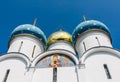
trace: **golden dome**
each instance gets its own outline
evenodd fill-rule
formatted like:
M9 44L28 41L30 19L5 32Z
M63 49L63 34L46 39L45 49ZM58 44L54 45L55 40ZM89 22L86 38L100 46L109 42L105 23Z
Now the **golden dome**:
M47 42L48 46L56 42L63 41L64 42L68 42L72 43L72 36L68 33L63 31L59 31L54 33L49 37Z

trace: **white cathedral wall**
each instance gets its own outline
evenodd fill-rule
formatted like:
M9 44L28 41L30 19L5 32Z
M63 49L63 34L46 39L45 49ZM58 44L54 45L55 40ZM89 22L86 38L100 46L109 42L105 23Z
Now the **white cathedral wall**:
M85 73L85 69L81 68L78 67L77 69L79 81L76 82L87 82L86 79Z
M75 67L74 66L72 67L60 67L62 68L58 67L57 70L57 82L79 82L79 80Z
M73 53L75 54L75 53L74 49L70 43L64 42L57 42L49 46L48 50L60 49L64 50L63 49Z
M19 50L22 40L18 40L20 39L16 40L18 39L14 40L10 43L10 45L8 51L9 52L19 52Z
M0 82L3 82L4 81L7 70L9 69L10 71L7 78L7 82L26 82L25 78L24 74L25 76L26 69L25 71L26 66L22 61L16 58L10 58L8 59L7 59L3 61L0 62Z
M57 82L79 82L79 78L78 78L76 70L74 66L72 67L58 67L57 70ZM45 82L53 82L53 68L35 68L35 70L33 74L33 77L32 82L42 82L40 81Z
M11 41L10 46L8 52L18 52L22 53L26 55L31 59L32 59L38 55L39 54L43 52L44 51L42 43L39 41L37 41L37 39L27 36L19 36L17 37L16 37ZM34 48L35 45L35 50Z
M103 33L105 32L96 31L92 30L94 31L91 31L87 33L86 32L83 36L82 34L80 38L78 38L78 39L75 46L76 46L76 49L78 53L80 56L81 57L84 52L91 48L99 46L103 46L112 47L110 39L107 34Z
M84 65L85 63L85 67L86 68L82 69L83 71L82 73L80 72L81 70L79 70L79 75L83 76L85 77L84 81L85 80L84 82L118 82L120 79L120 58L116 57L115 54L105 53L106 52L102 52L100 53L95 53L91 55L93 56L91 56L85 60ZM106 71L103 65L106 64L108 68L109 72L111 76L111 79L108 79L107 75L108 76Z
M53 68L37 68L33 69L35 70L33 74L32 82L53 82Z

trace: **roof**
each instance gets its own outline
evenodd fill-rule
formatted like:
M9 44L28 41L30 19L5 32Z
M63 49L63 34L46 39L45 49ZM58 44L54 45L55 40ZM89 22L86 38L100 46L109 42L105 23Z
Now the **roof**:
M11 36L12 37L16 35L23 34L29 34L35 36L40 40L42 40L43 44L46 45L46 37L42 30L35 26L30 24L25 24L21 25L15 28L12 33Z
M72 39L74 44L78 36L88 30L95 29L99 29L104 31L108 33L109 33L109 30L107 26L101 22L96 20L87 20L89 21L85 21L79 24L74 30L72 34Z
M64 42L68 42L72 43L72 36L67 32L63 31L59 31L54 33L49 37L47 42L48 46L54 43L62 41Z

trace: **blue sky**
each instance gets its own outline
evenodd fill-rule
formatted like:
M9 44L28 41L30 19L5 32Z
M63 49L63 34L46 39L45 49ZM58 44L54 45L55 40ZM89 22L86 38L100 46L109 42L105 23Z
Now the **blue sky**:
M0 29L1 27L0 34L0 54L6 53L8 48L8 43L10 36L11 33L16 26L23 24L33 24L34 19L36 18L38 19L37 24L37 26L41 28L43 30L47 37L52 33L59 30L60 28L61 23L62 25L63 30L68 31L66 32L72 33L74 29L79 23L83 21L83 15L85 15L88 20L94 19L92 20L98 20L102 22L108 26L110 30L112 38L112 43L114 48L120 49L120 7L120 0L1 0L0 3Z

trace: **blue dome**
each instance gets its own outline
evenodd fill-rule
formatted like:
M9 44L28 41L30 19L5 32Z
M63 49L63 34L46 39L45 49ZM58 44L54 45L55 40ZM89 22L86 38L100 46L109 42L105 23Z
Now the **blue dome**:
M98 21L94 20L87 20L89 21L85 21L81 23L77 26L73 32L72 37L72 39L74 44L78 36L79 35L88 30L93 29L99 29L104 31L108 33L109 35L109 31L108 27L104 24Z
M11 36L12 37L16 35L23 34L30 34L36 36L40 41L42 39L43 44L46 46L46 37L44 33L37 27L33 25L27 24L23 24L25 25L21 25L15 28L12 33Z

